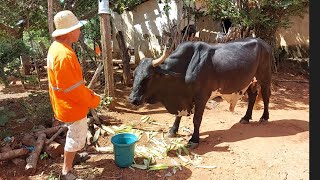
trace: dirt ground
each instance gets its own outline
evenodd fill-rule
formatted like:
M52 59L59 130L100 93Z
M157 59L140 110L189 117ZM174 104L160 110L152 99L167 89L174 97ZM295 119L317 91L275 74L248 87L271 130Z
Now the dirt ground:
M263 112L263 108L253 111L253 120L248 124L239 124L239 120L245 113L247 104L244 100L238 103L233 113L228 110L229 106L226 101L221 102L214 107L210 103L204 113L200 131L200 143L198 147L189 151L199 155L202 159L201 165L216 166L216 168L201 168L190 165L184 166L170 177L165 175L172 171L171 167L165 170L153 171L125 168L120 168L115 165L113 154L95 152L93 146L87 146L85 150L92 156L87 162L75 166L75 174L82 179L216 179L231 180L235 179L256 180L273 180L277 179L292 180L309 179L309 86L308 79L301 75L295 75L288 73L279 73L273 77L272 95L270 102L270 116L269 123L261 126L258 121ZM104 123L109 125L134 124L137 129L167 132L174 121L174 116L168 113L161 104L148 105L138 108L127 103L126 99L131 89L121 86L116 87L116 110L112 112L103 111ZM39 160L36 173L32 175L27 175L23 167L15 166L11 161L0 162L0 179L54 179L60 173L63 157L56 159L49 159ZM185 143L190 139L190 133L181 129L187 128L193 131L192 116L182 118L178 133ZM157 163L164 163L172 166L171 159L182 162L175 153L171 153L167 158L157 159ZM105 134L98 139L99 146L111 146L110 135ZM3 88L0 93L0 101L4 101L10 96L22 96L22 92L17 94L8 94ZM143 115L147 115L158 124L152 124L140 121ZM147 145L145 132L136 145ZM30 131L30 127L24 131Z

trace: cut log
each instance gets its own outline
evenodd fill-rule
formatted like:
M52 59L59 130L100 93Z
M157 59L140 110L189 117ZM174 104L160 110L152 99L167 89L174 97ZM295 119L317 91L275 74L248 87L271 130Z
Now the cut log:
M61 157L61 156L64 152L64 146L54 141L51 142L44 147L44 151L51 157L55 159Z
M43 146L45 142L46 138L46 134L45 133L41 133L38 137L36 143L34 151L33 150L31 154L27 159L27 163L25 167L25 169L27 172L34 173L36 169L38 158L39 160L39 156L43 148Z
M11 160L15 165L20 166L24 166L26 163L24 159L20 158L15 158ZM0 151L4 153L4 152L8 152L13 150L12 149L7 143L7 145L1 148L0 147Z
M65 145L66 139L63 137L59 136L55 139L55 143L56 142L62 145L63 147Z
M29 146L34 146L36 142L36 140L33 135L29 134L25 134L25 135L21 141L24 145Z
M63 132L67 130L68 128L64 126L60 128L50 139L46 140L47 141L44 143L49 144L54 140L55 140L55 138Z
M57 126L49 128L35 132L35 134L38 138L39 136L39 135L43 133L47 135L50 135L55 133L60 129L61 125L59 126Z
M17 149L6 152L0 153L0 161L12 159L20 156L25 155L29 152L28 149L24 148L19 148L21 149Z

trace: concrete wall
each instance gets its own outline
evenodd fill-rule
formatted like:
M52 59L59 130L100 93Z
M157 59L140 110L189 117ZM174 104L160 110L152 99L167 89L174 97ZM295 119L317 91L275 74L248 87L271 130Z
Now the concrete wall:
M169 30L168 26L169 22L173 22L181 21L179 29L181 30L188 24L186 19L181 20L183 6L183 2L178 0L171 0L170 6L171 8L168 19L163 10L165 3L160 3L156 0L151 0L143 3L130 12L125 12L120 15L116 13L112 13L113 20L114 32L123 31L125 37L125 41L128 47L135 49L136 56L134 57L138 58L137 51L139 47L144 52L147 57L158 57L161 52L161 39L164 29ZM280 29L277 33L277 41L279 45L291 52L292 49L298 52L294 56L302 56L309 48L309 12L303 18L297 17L292 18L294 23L290 29ZM210 43L215 41L216 33L221 31L220 21L214 21L209 17L201 17L196 21L196 25L201 40ZM114 35L113 37L114 51L119 51L118 43ZM191 19L190 24L195 23Z
M158 56L161 52L161 39L164 29L169 30L168 26L169 22L177 21L179 16L179 20L182 12L182 1L176 1L172 0L170 4L171 9L169 13L169 19L165 14L163 9L165 4L163 3L158 4L156 0L151 0L145 2L137 7L133 10L129 12L125 12L120 15L116 13L112 13L114 30L114 32L123 31L125 36L125 40L128 47L134 48L136 50L140 47L147 57L151 57ZM114 43L113 51L118 51L119 47L118 47L117 43ZM185 21L180 24L181 30L185 25ZM115 36L113 36L113 42L117 42ZM136 51L136 59L137 57L137 51Z
M196 21L196 25L197 29L199 32L199 36L200 40L205 42L212 43L216 42L216 40L217 32L221 32L222 31L221 26L221 21L214 20L210 17L208 16L204 16L206 17L201 17Z
M290 28L286 29L283 28L278 30L276 35L277 39L277 42L278 46L282 47L290 56L297 57L306 57L308 56L309 46L309 12L307 11L303 18L296 16L298 17L292 17L291 20L293 23Z

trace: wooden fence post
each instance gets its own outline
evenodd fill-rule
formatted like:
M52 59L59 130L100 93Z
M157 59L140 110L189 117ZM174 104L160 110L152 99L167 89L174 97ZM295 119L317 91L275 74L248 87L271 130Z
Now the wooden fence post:
M106 96L113 97L114 99L114 87L113 68L112 57L111 36L110 16L109 5L109 0L99 0L99 9L98 13L100 18L100 28L101 34L102 54L102 59L104 64L105 82L105 88L104 92ZM109 108L112 109L114 108L114 101L112 101L110 105L109 103Z

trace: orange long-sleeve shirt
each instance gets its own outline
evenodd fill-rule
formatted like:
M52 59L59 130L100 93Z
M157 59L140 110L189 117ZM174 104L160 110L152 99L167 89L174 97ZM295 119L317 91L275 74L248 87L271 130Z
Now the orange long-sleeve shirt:
M82 70L75 53L72 48L68 45L54 41L49 49L47 59L48 77L49 89L49 93L52 106L55 116L59 120L65 122L71 122L79 120L83 118L87 115L89 108L95 108L99 105L100 97L94 94L94 92L86 87L83 80Z

